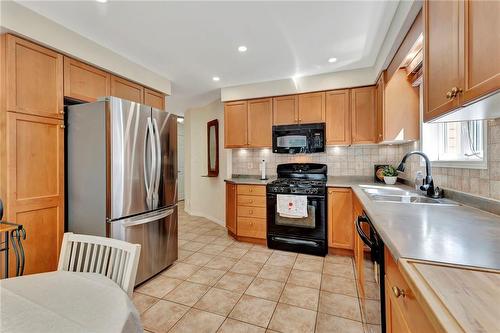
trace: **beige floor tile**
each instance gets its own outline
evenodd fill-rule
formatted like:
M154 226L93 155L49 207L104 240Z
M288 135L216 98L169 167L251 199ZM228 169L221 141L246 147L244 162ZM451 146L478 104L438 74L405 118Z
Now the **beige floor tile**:
M291 256L274 253L273 253L267 262L267 264L275 266L285 267L292 268L295 262L295 257Z
M352 265L353 261L352 257L348 256L333 255L329 255L325 257L325 262L330 263L341 264L348 265Z
M189 242L189 241L181 239L178 239L178 247L180 247L188 242Z
M248 252L248 249L243 248L239 248L228 246L219 254L222 256L229 257L237 259L239 259Z
M182 280L175 279L159 275L146 282L136 289L137 292L151 296L161 298L180 284Z
M233 292L226 290L215 288L211 288L194 306L195 308L225 316L227 316L231 311L240 298L242 294Z
M317 318L316 333L329 333L333 332L340 333L363 333L363 326L361 322L350 320L348 319L330 315L323 313L318 313Z
M270 329L282 332L291 333L313 333L314 331L316 319L316 312L309 310L281 303L280 302L277 306L269 325Z
M205 265L205 267L221 270L227 271L228 270L237 262L237 259L226 257L220 256L216 256Z
M196 252L187 258L184 262L195 265L202 266L206 264L216 256Z
M206 243L199 242L190 240L190 241L181 246L180 249L185 250L193 251L197 251L206 245Z
M178 260L181 261L182 261L186 259L190 256L196 252L192 251L179 249L178 252Z
M189 306L193 306L206 292L210 287L206 285L189 282L185 281L173 290L163 297L164 299L178 303Z
M293 267L295 269L312 272L321 273L322 271L323 265L323 261L321 260L312 259L301 257L300 253L298 257L299 258L297 258Z
M161 274L168 277L184 280L188 278L198 270L202 267L198 266L181 262L177 262L162 272Z
M198 237L193 240L197 242L201 242L207 244L208 244L212 242L216 239L217 239L217 236L209 235L204 234L204 235Z
M225 318L222 316L208 312L192 308L189 312L185 314L169 332L170 333L215 333L224 321Z
M215 287L235 292L242 293L245 291L252 281L253 277L246 275L228 272L216 283Z
M190 241L198 237L198 235L194 233L186 232L179 234L179 239L188 240Z
M231 247L238 248L243 248L249 250L253 247L253 244L244 242L240 242L236 241L231 246Z
M261 263L256 262L247 260L240 260L230 269L230 273L231 272L248 275L252 276L256 276L262 268L263 264Z
M141 315L141 321L144 328L153 332L167 332L190 308L176 303L163 300L160 300Z
M260 251L256 251L251 249L251 250L246 253L241 259L246 260L253 261L261 263L265 263L268 259L270 257L271 253L268 253Z
M276 281L263 279L257 277L250 285L245 292L245 294L266 299L274 301L278 301L285 283Z
M265 245L258 244L254 244L252 248L250 249L253 251L257 251L264 252L270 254L271 254L275 251L274 250L269 248Z
M276 306L276 302L271 301L247 295L243 295L230 314L229 317L235 319L262 327L267 327Z
M207 244L207 245L200 249L199 252L202 253L214 255L218 255L219 254L224 250L226 246L220 245L211 244Z
M261 278L272 280L285 282L287 279L290 273L291 269L286 267L273 266L265 264L260 271L257 276Z
M335 293L342 294L354 297L358 297L356 286L356 281L354 280L344 278L339 276L335 276L324 274L322 276L321 289L330 292Z
M188 278L187 281L213 286L225 273L225 271L221 270L217 270L204 267L202 267L202 268Z
M299 253L297 258L300 259L312 260L321 261L323 262L324 261L324 257L315 255Z
M280 303L284 303L295 306L315 311L317 311L319 299L319 290L317 289L294 285L289 283L287 283L279 300Z
M330 263L326 262L324 266L323 271L324 274L335 275L333 276L338 276L350 279L355 279L354 274L354 269L352 264L344 265L346 264L340 264Z
M379 325L381 324L380 301L369 300L365 300L366 320L367 324L374 324Z
M139 313L141 314L153 305L159 301L159 299L157 298L142 294L134 292L133 295L132 300Z
M365 327L365 333L382 333L382 329L380 323L379 325L367 324Z
M275 253L280 255L293 256L291 257L297 258L298 254L299 253L288 251L276 250L275 249L273 253Z
M365 281L364 285L364 289L365 297L369 299L378 300L380 300L380 288L378 284L374 282L369 282Z
M321 291L318 311L320 312L342 317L353 320L361 321L361 316L359 303L358 298L356 298L349 296Z
M319 289L321 282L321 273L315 272L310 272L301 270L293 269L290 274L288 281L290 283L297 285L306 287Z
M234 243L234 240L223 237L218 237L218 238L214 240L211 244L217 245L228 246L229 246Z
M218 333L265 333L266 330L264 328L253 325L236 320L229 318L227 318L219 329Z

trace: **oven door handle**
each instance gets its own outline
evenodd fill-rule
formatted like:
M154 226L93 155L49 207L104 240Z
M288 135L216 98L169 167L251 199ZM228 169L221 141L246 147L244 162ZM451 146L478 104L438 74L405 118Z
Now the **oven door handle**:
M362 216L358 216L355 221L355 224L357 232L360 237L366 245L372 249L373 249L374 245L374 244L365 233L361 226L361 223L368 223L368 221L366 217Z

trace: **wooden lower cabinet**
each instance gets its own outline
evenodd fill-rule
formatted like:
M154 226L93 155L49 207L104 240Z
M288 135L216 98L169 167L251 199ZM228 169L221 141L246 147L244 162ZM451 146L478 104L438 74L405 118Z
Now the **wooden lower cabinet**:
M421 306L416 299L415 295L402 274L388 249L386 247L384 252L385 270L385 288L386 310L386 325L388 333L392 333L409 332L413 333L426 332L430 333L437 332Z
M259 240L266 240L266 190L265 185L238 185L231 183L226 183L226 226L229 231L237 237L249 238Z
M335 248L353 250L354 248L354 236L353 209L352 192L350 188L328 188L328 223L327 227L328 233L328 247Z
M64 228L64 132L63 121L58 119L7 112L7 163L9 167L7 182L6 220L23 225L26 231L26 239L23 243L26 259L25 274L37 273L51 271L56 269Z

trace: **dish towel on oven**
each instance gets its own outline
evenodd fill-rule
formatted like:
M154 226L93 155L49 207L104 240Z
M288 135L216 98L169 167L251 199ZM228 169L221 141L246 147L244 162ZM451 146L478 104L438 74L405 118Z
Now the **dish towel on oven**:
M307 196L303 195L285 195L277 194L277 211L279 215L283 217L294 218L304 218L308 216L307 207Z

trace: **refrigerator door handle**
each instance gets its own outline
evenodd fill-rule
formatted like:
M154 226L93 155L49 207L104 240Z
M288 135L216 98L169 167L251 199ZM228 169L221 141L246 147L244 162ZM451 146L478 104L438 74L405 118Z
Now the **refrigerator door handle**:
M147 117L147 127L144 142L145 149L144 150L144 174L146 193L147 197L146 198L147 208L152 209L153 208L152 201L153 183L155 174L156 166L156 155L155 142L153 139L153 128L151 120L151 117ZM147 167L147 146L148 138L149 138L151 149L151 164L150 171ZM147 175L148 171L149 171L149 181Z
M159 201L159 192L158 194L160 184L161 168L162 159L161 152L161 145L158 126L157 122L155 118L153 118L153 124L155 136L156 144L156 151L157 155L156 164L156 172L152 194L153 200L153 208L157 208Z
M119 222L113 222L116 223L120 223L121 227L125 228L138 225L145 224L162 219L170 215L174 212L174 211L175 210L170 208L159 212L155 214L149 215L147 217L126 219L125 221ZM129 222L126 221L128 220Z

